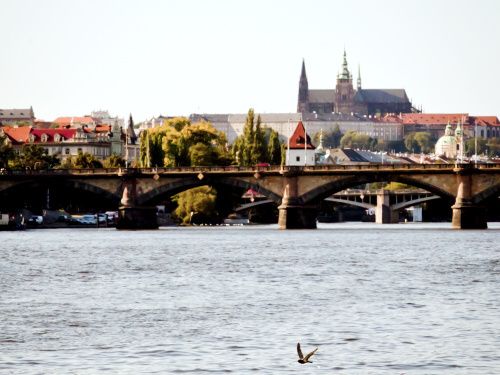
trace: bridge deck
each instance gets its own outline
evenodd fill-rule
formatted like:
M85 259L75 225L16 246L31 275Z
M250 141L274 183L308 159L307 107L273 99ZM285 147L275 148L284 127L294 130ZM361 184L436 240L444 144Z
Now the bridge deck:
M259 172L271 174L285 174L290 173L313 174L345 173L366 172L399 172L403 173L407 172L416 173L448 173L453 171L457 168L461 168L469 170L478 170L483 172L490 171L498 172L500 169L500 164L462 164L458 165L450 164L407 164L403 165L389 164L365 164L361 165L327 165L296 167L292 166L245 167L231 166L199 167L155 168L109 168L87 169L62 169L40 170L0 170L0 176L25 176L40 175L51 176L84 175L103 176L138 175L191 174L197 173L210 174L249 174Z

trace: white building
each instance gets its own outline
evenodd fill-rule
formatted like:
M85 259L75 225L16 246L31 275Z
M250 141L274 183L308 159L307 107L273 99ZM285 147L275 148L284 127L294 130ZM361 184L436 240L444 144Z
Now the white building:
M299 166L316 165L316 151L315 146L311 143L311 139L304 126L303 122L299 121L293 133L288 140L286 155L286 166Z
M262 126L273 129L279 134L282 141L286 141L293 132L298 121L301 121L307 129L308 134L313 138L322 128L325 133L333 131L338 126L340 130L344 134L349 131L353 131L370 136L379 140L390 141L400 141L404 138L403 124L396 122L385 122L378 119L362 116L334 113L330 114L300 113L269 113L257 114L261 116ZM238 136L242 135L247 115L245 114L194 114L189 117L192 122L203 121L208 121L218 130L226 134L228 142L232 144Z

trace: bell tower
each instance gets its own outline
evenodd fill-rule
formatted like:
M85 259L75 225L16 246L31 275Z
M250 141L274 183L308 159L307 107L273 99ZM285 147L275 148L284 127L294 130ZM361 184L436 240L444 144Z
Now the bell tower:
M309 95L308 82L306 74L305 66L305 62L303 59L302 65L301 74L299 82L299 91L298 96L297 113L305 113L309 112Z
M337 81L335 93L335 112L349 113L354 111L353 106L354 102L353 101L355 93L353 87L352 76L350 72L349 72L345 48L344 50L343 61L341 71L337 76Z

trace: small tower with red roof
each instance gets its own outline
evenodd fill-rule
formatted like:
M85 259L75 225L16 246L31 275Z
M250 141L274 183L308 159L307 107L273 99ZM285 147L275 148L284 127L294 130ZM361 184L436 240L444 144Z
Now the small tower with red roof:
M300 166L315 165L315 147L312 143L309 135L302 121L299 121L293 133L289 138L287 143L286 166Z

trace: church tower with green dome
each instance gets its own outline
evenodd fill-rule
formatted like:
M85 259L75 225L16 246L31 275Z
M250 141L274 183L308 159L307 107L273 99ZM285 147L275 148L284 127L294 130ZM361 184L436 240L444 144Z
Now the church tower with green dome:
M353 87L352 76L348 68L348 66L345 49L344 48L343 61L341 71L337 77L337 81L335 93L335 112L345 113L349 113L353 110L354 98L355 92Z
M463 130L460 122L458 122L455 131L453 131L452 125L448 122L445 130L445 134L436 142L435 149L435 155L443 157L450 159L457 159L457 162L463 162Z

